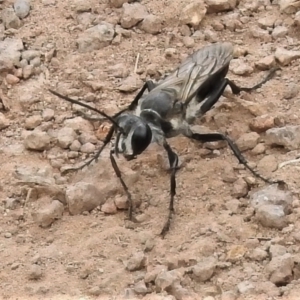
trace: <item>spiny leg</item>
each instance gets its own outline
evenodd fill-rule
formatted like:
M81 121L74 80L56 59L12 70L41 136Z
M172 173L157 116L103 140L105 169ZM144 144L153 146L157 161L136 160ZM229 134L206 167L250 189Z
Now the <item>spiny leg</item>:
M285 184L285 182L280 180L273 181L265 178L256 171L250 167L247 161L243 156L240 150L239 149L231 139L227 136L220 133L214 133L202 134L194 133L190 136L186 136L188 137L195 140L203 142L210 142L219 141L223 140L226 141L236 157L240 163L244 165L253 175L259 178L265 182L271 184L277 183L280 184Z
M263 79L257 84L252 87L241 87L237 86L234 82L228 79L227 78L229 87L230 86L233 93L234 94L238 94L242 91L250 92L259 88L265 83L271 79L272 79L276 72L276 71L280 69L279 67L275 67L271 69L267 76Z
M110 151L110 157L111 163L116 175L119 179L124 189L127 196L128 202L128 219L136 222L136 220L133 216L133 205L132 198L127 186L122 178L120 170L113 155L113 151Z
M160 234L163 238L169 230L172 217L174 213L174 198L176 194L176 172L178 169L178 157L176 153L174 152L166 141L165 140L163 146L166 151L167 151L169 162L171 174L170 179L170 197L169 210L167 220Z

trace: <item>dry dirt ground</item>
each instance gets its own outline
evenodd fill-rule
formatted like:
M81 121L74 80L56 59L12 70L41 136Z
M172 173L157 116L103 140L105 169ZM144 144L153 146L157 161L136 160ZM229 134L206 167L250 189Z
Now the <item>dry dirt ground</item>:
M115 195L101 195L110 201L124 197L110 165L107 148L97 163L79 172L62 175L59 168L85 159L87 155L77 151L79 157L54 143L44 151L27 150L24 146L31 115L40 115L47 109L54 110L54 118L44 119L37 125L50 134L65 126L64 120L77 116L71 105L47 92L50 87L70 96L86 100L110 114L128 105L136 94L135 78L139 89L146 78L157 79L176 66L186 55L214 41L229 41L238 47L240 53L249 52L246 56L240 55L233 64L228 76L243 86L251 86L267 74L255 66L258 61L275 53L278 47L299 51L299 27L294 25L295 14L282 13L277 2L241 0L239 5L229 12L207 13L196 30L180 24L179 18L183 7L192 1L178 1L143 0L139 2L162 21L160 34L151 34L134 26L114 39L113 43L94 51L80 52L75 40L89 28L104 20L114 25L120 24L123 8L116 8L108 0L72 1L32 0L30 12L18 29L6 31L5 36L22 39L26 49L41 51L43 58L36 72L29 77L9 85L6 75L2 75L2 102L5 98L10 107L2 112L10 124L0 132L0 194L1 198L0 241L0 299L203 299L296 299L300 298L299 275L293 268L292 277L277 286L271 282L266 267L270 260L270 246L274 245L293 255L299 254L299 192L300 172L296 163L276 170L277 164L296 157L298 151L264 144L265 132L259 133L261 142L258 151L247 150L242 153L265 176L286 181L293 194L293 210L289 217L289 224L282 229L263 227L252 215L248 194L268 185L252 176L249 172L240 166L228 147L210 150L203 145L181 137L171 139L170 144L180 156L182 167L177 174L177 192L174 217L165 240L158 236L167 216L169 196L169 176L166 170L166 155L160 147L152 146L136 160L127 163L121 156L117 161L134 199L140 206L134 211L141 222L135 225L125 221L126 211L107 206L112 213L106 215L99 206L92 211L71 215L65 205L63 215L46 228L34 220L34 212L47 208L51 201L50 191L36 197L29 194L35 191L36 186L20 182L16 175L16 168L40 168L63 191L81 181L92 183L104 193L107 179L119 189ZM276 76L257 91L228 98L222 97L216 106L198 125L229 134L235 141L250 131L249 124L260 115L276 118L280 125L300 125L299 116L300 104L297 87L299 80L299 62L296 58L276 72ZM198 262L217 259L216 266L206 280L202 280L185 271ZM78 123L79 131L87 128L99 139L92 139L98 149L108 122L92 131L87 123ZM174 272L162 275L161 282L149 280L149 272L158 266ZM128 262L134 253L144 254L135 271L128 271ZM279 25L287 31L282 35L270 35ZM118 90L122 84L132 87L133 91L125 93ZM0 3L2 10L11 6L14 2L5 0ZM92 9L86 13L78 12L80 5ZM134 75L135 61L139 53L137 75ZM90 23L89 13L95 17L94 24ZM239 71L239 64L243 76L236 75Z

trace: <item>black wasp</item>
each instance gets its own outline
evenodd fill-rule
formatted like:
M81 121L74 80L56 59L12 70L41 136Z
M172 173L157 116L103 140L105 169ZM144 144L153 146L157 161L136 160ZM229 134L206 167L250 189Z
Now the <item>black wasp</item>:
M263 177L250 166L238 148L228 136L221 133L194 133L190 127L196 119L200 118L215 105L223 93L228 84L234 94L238 94L242 91L253 91L269 80L275 73L276 67L258 84L250 88L239 87L226 77L230 62L233 58L233 47L232 43L223 43L216 43L203 47L186 58L174 71L157 83L150 80L146 82L131 104L125 109L111 117L104 113L84 103L71 99L52 90L49 91L59 97L72 103L80 105L96 112L111 121L113 125L107 135L102 146L98 151L95 156L80 167L72 170L78 170L98 159L102 151L116 133L115 145L110 152L110 158L113 168L121 183L128 197L129 209L129 219L134 220L131 195L122 177L113 155L121 154L128 160L132 160L142 153L152 143L157 143L163 147L167 153L171 172L170 179L170 198L168 218L161 232L161 236L165 236L170 227L170 223L174 210L174 197L176 193L176 180L175 175L178 168L178 157L168 143L167 139L181 134L188 138L201 142L226 141L240 163L252 172L255 176L268 183L282 183L282 181L272 181ZM148 93L144 95L146 89Z

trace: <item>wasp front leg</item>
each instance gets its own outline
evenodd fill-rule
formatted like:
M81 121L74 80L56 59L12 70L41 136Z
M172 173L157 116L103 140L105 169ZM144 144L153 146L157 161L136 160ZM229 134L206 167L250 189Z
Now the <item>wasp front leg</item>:
M166 151L167 151L170 167L171 174L170 181L170 194L169 211L168 215L167 220L160 234L163 238L164 238L166 234L169 230L172 217L174 213L174 198L176 194L176 172L178 169L178 164L179 158L178 160L178 155L174 152L166 141L165 140L163 146Z
M127 196L128 202L128 219L131 221L137 222L137 221L133 215L133 208L134 210L133 203L131 193L130 194L129 190L122 177L121 172L119 168L113 155L113 151L114 150L110 151L110 157L111 163L116 175L119 179L119 180L122 185Z

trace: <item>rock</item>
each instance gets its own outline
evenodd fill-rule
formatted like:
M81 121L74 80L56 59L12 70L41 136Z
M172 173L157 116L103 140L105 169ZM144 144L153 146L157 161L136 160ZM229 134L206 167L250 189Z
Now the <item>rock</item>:
M157 265L151 270L147 271L144 278L145 283L147 283L154 282L158 274L162 272L166 272L168 270L167 266L163 265Z
M277 19L276 16L272 16L271 14L271 16L267 16L260 18L259 18L257 22L259 26L263 29L273 28L275 23Z
M4 25L6 29L19 29L22 25L22 23L18 16L16 14L13 8L9 7L11 8L6 8L2 10L2 18Z
M240 137L236 142L237 145L241 151L244 151L253 149L257 144L260 138L259 134L258 134L255 132L249 132L251 133L246 133L241 136Z
M92 7L92 4L90 0L76 0L74 1L75 11L78 13L88 12L91 11Z
M250 259L257 261L262 261L266 259L267 257L268 259L268 255L267 251L266 251L262 249L257 247L258 248L256 248L248 255Z
M275 63L275 58L272 54L261 59L257 62L256 61L255 65L258 69L263 71L268 70L275 66L276 62Z
M42 117L39 115L35 115L31 116L27 118L26 117L25 124L25 129L30 130L32 130L39 126L42 122Z
M276 119L272 116L265 114L266 115L262 115L255 118L250 122L249 126L251 130L260 133L264 132L267 130L274 127L275 126L274 119Z
M8 232L5 232L4 235L5 238L11 238L12 237L12 233Z
M294 23L294 25L299 27L300 25L300 11L298 11L295 16Z
M62 203L66 205L67 204L65 195L65 191L61 188L53 183L54 184L41 184L37 185L33 188L32 189L32 198L31 196L28 200L36 201L36 200L45 196L46 196L52 199L58 200ZM53 181L54 183L54 178Z
M41 65L41 61L40 57L35 57L34 59L30 61L30 65L32 65L34 67L39 67Z
M272 38L268 31L268 30L261 29L261 28L257 26L253 26L250 31L253 38L259 39L264 42L271 42L272 40Z
M114 25L111 24L104 21L103 21L99 23L99 24L88 29L83 32L76 41L78 50L81 53L89 52L95 50L99 50L109 45L110 45L111 41L113 40L115 31L114 30Z
M11 74L7 74L6 78L5 78L7 83L11 85L13 85L17 84L20 80L19 78Z
M291 282L293 278L293 273L292 273L294 265L294 261L292 255L288 253L284 254L284 255L273 258L270 262L266 267L266 271L269 275L269 277L270 281L276 285L285 285Z
M67 149L72 143L76 138L76 133L72 128L68 127L64 127L60 129L57 134L57 140L60 147L64 149Z
M147 8L143 5L137 2L131 4L125 3L123 5L123 12L121 18L121 26L126 29L132 28L145 18L148 14Z
M145 284L144 280L140 280L142 281L138 281L134 286L134 290L136 294L145 295L148 291L148 290Z
M51 204L44 208L36 212L32 213L33 220L40 226L44 228L49 227L55 220L60 219L61 219L63 214L64 208L63 204L59 201L58 200L54 200Z
M256 213L257 220L264 226L270 228L282 229L287 226L287 222L284 211L282 206L278 205L273 205L270 204L266 205L262 205L257 208Z
M4 114L0 112L0 130L2 130L8 127L10 124L9 120L6 118Z
M0 41L0 71L4 71L13 70L13 66L15 65L19 65L20 57L21 57L21 53L20 51L24 49L23 43L21 39L6 38L4 41Z
M109 67L109 71L110 75L111 75L117 78L125 78L129 76L129 71L130 71L128 67L124 64L123 63L119 63Z
M27 17L30 11L30 1L28 0L16 0L14 4L14 9L17 16L21 19Z
M262 143L260 143L252 149L251 152L255 155L263 154L266 150L266 148L264 144Z
M274 145L283 146L289 150L295 150L299 148L300 146L300 126L298 125L288 125L283 127L277 128L272 128L266 131L265 140L266 144L269 145Z
M93 296L99 297L101 295L102 291L102 289L98 286L93 286L95 287L91 287L88 291L89 294Z
M101 207L101 211L107 214L116 214L117 212L117 208L113 201L108 201L104 203Z
M292 61L297 59L300 58L300 51L288 50L285 49L281 47L277 47L275 53L275 57L278 62L284 66L286 66L292 62Z
M43 120L46 122L47 122L53 119L55 114L54 110L49 108L45 108L47 109L43 110L42 115Z
M66 190L66 200L68 204L69 211L71 215L77 215L82 213L85 211L90 211L94 209L98 206L104 204L106 199L105 194L101 193L97 186L90 183L82 182L78 182L70 186Z
M277 168L278 166L276 157L273 155L266 155L259 161L257 165L257 169L261 172L270 172L268 173L274 172Z
M127 209L128 207L128 200L126 196L122 196L118 195L118 197L117 195L114 201L115 204L118 209Z
M139 76L134 74L135 75L131 75L124 80L119 87L118 86L119 91L124 92L131 92L135 91L140 88L143 84L143 83Z
M284 246L275 244L276 245L271 245L269 249L269 251L271 258L272 259L276 257L280 257L286 254L287 252L286 246L285 248Z
M40 168L36 167L28 167L18 166L15 170L14 174L13 175L24 184L26 184L33 185L31 184L40 185L55 185L55 181L53 177L53 173L52 172L51 167L45 167L45 166Z
M279 0L279 3L280 11L285 13L288 14L292 14L298 12L300 8L300 2L297 0Z
M238 291L239 293L244 295L246 294L250 295L248 294L254 294L255 292L255 286L252 282L248 281L244 281L240 283L237 286Z
M207 10L208 13L217 13L221 12L234 10L234 9L237 5L237 0L206 0L206 3L208 7Z
M205 15L207 11L206 6L204 1L194 1L192 2L184 5L180 13L180 24L185 25L189 25L193 27L197 27L201 22L205 16Z
M236 199L231 199L233 200L229 200L225 205L227 210L228 209L231 213L237 214L240 206L241 204L241 202L240 201Z
M237 180L237 176L235 174L233 167L230 165L226 166L223 170L222 175L222 180L225 182L232 183L236 181Z
M233 61L230 67L230 69L234 74L243 76L247 76L253 73L254 70L253 67L250 66L242 61L238 59L237 59Z
M38 57L40 57L41 54L40 51L36 50L26 50L22 52L22 59L26 59L29 62L35 58Z
M237 298L237 296L236 292L232 291L225 291L227 292L223 292L221 296L221 300L236 300Z
M24 141L24 145L26 149L30 150L43 151L49 149L49 148L51 144L51 138L47 133L36 129L28 134L25 138Z
M267 295L270 297L276 297L280 296L280 291L276 286L276 285L269 281L266 281L262 282L258 282L256 285L256 292L260 294L262 293Z
M286 37L288 33L288 29L284 26L279 26L275 27L272 33L272 37L275 39L282 38Z
M79 133L86 132L93 132L93 126L90 122L86 120L81 117L76 117L74 118L65 120L64 123L65 126L68 127L72 128L74 131Z
M98 140L97 139L92 133L87 132L83 132L79 137L78 139L81 144L92 143L92 144L96 144Z
M71 151L79 151L81 147L81 144L78 140L74 140L70 146L69 147Z
M244 179L242 178L240 178L236 180L233 185L232 193L231 193L233 197L240 198L245 197L248 193L248 186Z
M24 79L28 79L29 78L33 75L34 67L31 65L28 65L24 66L22 70L23 76Z
M292 83L288 84L288 85L284 91L283 96L284 99L291 99L297 96L299 92L299 88L297 84Z
M5 201L5 208L13 210L17 208L17 207L20 202L18 199L12 198L7 198Z
M28 276L30 280L36 280L40 279L43 275L42 268L37 264L32 264L29 269Z
M189 36L184 36L182 42L183 40L184 45L188 48L192 48L195 44L194 38L193 38Z
M118 8L122 7L124 3L132 2L135 0L112 0L108 1L110 2L112 6Z
M89 142L81 146L80 151L83 153L93 153L95 150L96 149L95 145Z
M156 290L157 292L161 292L163 291L172 289L175 285L180 283L180 275L178 271L177 270L174 270L170 271L163 271L158 274L155 280Z
M233 245L229 250L226 257L226 260L230 262L236 262L242 259L245 255L247 251L247 248L245 246L241 245Z
M213 275L216 268L216 259L213 257L207 257L200 262L196 264L196 265L192 267L193 277L197 282L204 282L210 279Z
M177 52L176 48L166 48L165 51L165 56L166 58L170 58L174 56Z
M126 265L126 269L129 271L136 271L141 269L145 267L146 263L146 258L143 252L135 252L128 261Z
M161 32L162 28L162 20L158 17L154 15L150 14L146 16L145 17L140 25L140 29L147 33L152 34L156 34Z

